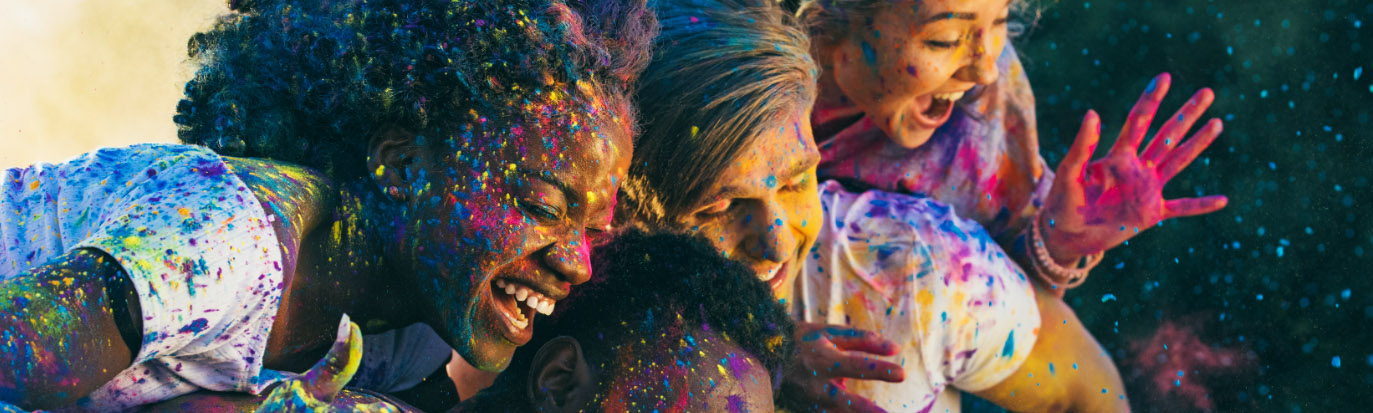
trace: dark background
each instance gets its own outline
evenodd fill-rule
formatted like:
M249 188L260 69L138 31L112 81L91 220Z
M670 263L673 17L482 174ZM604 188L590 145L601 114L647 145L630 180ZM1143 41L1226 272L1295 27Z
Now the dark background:
M1223 193L1231 198L1228 208L1209 216L1168 221L1109 252L1088 283L1068 293L1067 300L1117 362L1137 411L1368 411L1373 408L1373 320L1373 222L1369 213L1373 147L1368 129L1373 101L1373 3L1352 1L1190 0L1186 1L1060 1L1045 5L1039 22L1016 42L1036 94L1042 152L1050 165L1058 165L1088 108L1095 108L1105 120L1099 153L1105 152L1135 100L1154 74L1171 72L1174 83L1158 118L1171 114L1199 87L1213 87L1218 98L1207 115L1225 120L1225 131L1206 153L1164 188L1167 198ZM988 410L974 402L971 410Z

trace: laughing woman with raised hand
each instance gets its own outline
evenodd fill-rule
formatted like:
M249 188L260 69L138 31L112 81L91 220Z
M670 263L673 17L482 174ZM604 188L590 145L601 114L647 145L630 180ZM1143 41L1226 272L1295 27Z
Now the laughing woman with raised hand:
M1215 98L1211 89L1201 89L1159 129L1142 152L1140 147L1172 79L1166 73L1154 79L1135 105L1108 156L1082 165L1070 159L1091 157L1098 134L1082 135L1055 171L1040 157L1033 96L1025 70L1009 40L1024 24L1018 16L1034 14L1034 0L807 0L799 2L799 15L813 39L812 55L824 70L812 118L823 159L818 170L819 176L875 189L928 196L954 208L959 215L979 221L1006 250L1057 294L1081 284L1106 251L1167 219L1211 213L1224 207L1228 199L1222 195L1165 200L1161 189L1219 136L1223 122L1211 118L1192 137L1184 139ZM1102 121L1094 111L1087 111L1082 127L1098 128Z
M450 346L481 370L500 371L531 334L529 321L589 278L587 233L609 226L618 184L628 168L634 120L626 87L644 60L652 17L635 5L547 0L485 1L401 0L301 1L230 1L232 12L190 40L190 54L199 67L174 118L184 145L145 145L96 151L61 164L41 164L5 171L0 189L0 389L0 406L121 410L201 390L258 394L316 363L333 343L345 312L368 334L422 324L447 343L425 370L406 360L389 360L398 382L417 382L441 366Z

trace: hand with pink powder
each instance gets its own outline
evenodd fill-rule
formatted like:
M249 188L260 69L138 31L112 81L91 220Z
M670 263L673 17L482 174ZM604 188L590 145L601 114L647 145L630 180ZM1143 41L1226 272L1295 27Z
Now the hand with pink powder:
M1165 219L1206 214L1219 210L1228 203L1224 195L1164 200L1162 188L1213 142L1223 130L1220 119L1211 120L1184 142L1182 138L1214 100L1214 93L1208 88L1201 89L1161 127L1141 155L1139 148L1160 105L1170 86L1171 76L1164 72L1153 80L1133 108L1116 142L1105 158L1089 161L1100 137L1100 117L1093 111L1089 111L1072 147L1058 167L1057 175L1040 216L1045 245L1052 258L1061 265L1071 265L1081 257L1112 248Z

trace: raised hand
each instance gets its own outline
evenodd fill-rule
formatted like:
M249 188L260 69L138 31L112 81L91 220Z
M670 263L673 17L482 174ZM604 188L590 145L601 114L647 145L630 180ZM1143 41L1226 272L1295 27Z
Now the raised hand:
M877 359L876 356L891 356L897 353L897 345L872 332L830 325L800 322L797 326L797 358L785 372L778 401L779 405L789 407L796 411L883 412L875 403L861 396L848 393L843 382L849 379L901 382L905 379L904 369L898 364Z
M1116 142L1105 158L1089 161L1100 137L1100 119L1094 111L1089 111L1070 150L1058 167L1056 178L1041 215L1046 247L1055 261L1065 265L1074 262L1080 257L1112 248L1165 219L1211 213L1224 207L1228 199L1223 195L1165 200L1162 195L1162 188L1214 141L1222 131L1222 121L1213 118L1183 143L1182 138L1214 100L1214 93L1206 87L1200 90L1176 113L1166 121L1141 155L1138 150L1171 83L1171 77L1165 72L1152 81L1132 110Z

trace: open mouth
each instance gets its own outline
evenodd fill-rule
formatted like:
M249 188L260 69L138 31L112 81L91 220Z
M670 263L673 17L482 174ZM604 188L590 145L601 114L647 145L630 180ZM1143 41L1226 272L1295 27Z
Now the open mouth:
M532 336L532 323L535 313L549 315L553 312L556 302L526 285L511 280L497 278L491 284L491 293L495 310L499 313L507 328L507 337L517 344L522 344L528 341Z
M951 114L954 103L963 97L965 92L959 91L957 92L928 94L917 99L916 108L922 107L925 109L916 111L916 120L923 126L930 128L938 127L948 120Z

